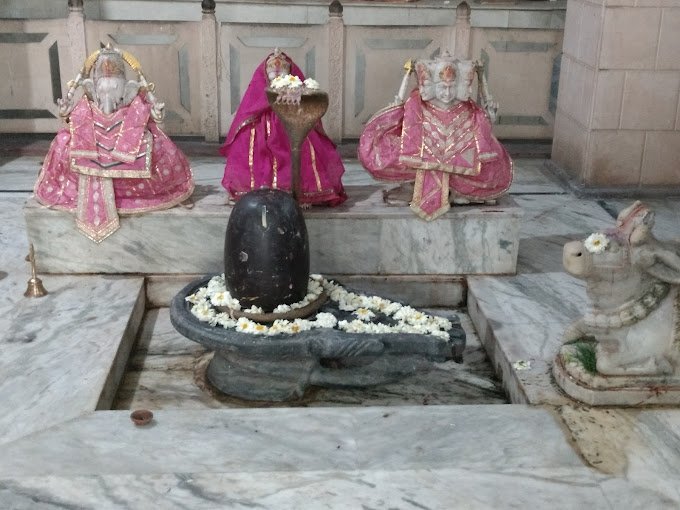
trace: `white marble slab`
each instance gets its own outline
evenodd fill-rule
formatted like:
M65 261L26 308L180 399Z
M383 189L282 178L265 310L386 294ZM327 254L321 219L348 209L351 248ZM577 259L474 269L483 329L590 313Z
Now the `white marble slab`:
M515 271L521 210L510 197L504 197L497 206L458 206L436 221L426 222L414 215L408 207L388 207L383 204L381 190L376 187L348 187L349 201L336 208L313 208L305 213L310 242L311 271L327 274L509 274ZM224 207L224 195L211 185L195 194L195 206L191 211L180 207L121 219L121 229L100 244L93 243L74 229L74 218L68 213L46 209L30 199L24 208L29 238L34 242L40 271L53 273L124 273L169 274L218 272L222 268L224 235L231 207Z
M234 509L288 510L317 509L404 509L446 510L456 508L475 510L505 508L552 508L558 500L560 509L610 508L596 481L580 470L564 469L542 469L540 475L525 469L505 469L499 466L491 471L479 471L464 469L285 472L249 473L181 473L162 475L116 475L69 477L50 476L0 480L0 502L16 510L82 507L89 508L157 508L160 500L164 509L175 510L190 508L196 510L223 508Z
M517 406L408 406L398 407L286 409L230 409L203 411L156 411L152 426L135 428L126 412L102 411L54 426L48 431L3 446L3 461L0 465L0 478L53 475L155 474L185 472L257 473L275 471L441 469L445 468L495 470L500 466L504 469L578 468L583 466L581 459L565 440L559 418L546 409ZM548 443L552 448L535 448Z
M0 190L5 192L9 191L16 192L32 192L34 184L37 178L43 162L44 157L34 156L19 156L15 157L9 156L2 156L0 159Z
M514 178L509 193L514 195L527 194L566 194L568 193L564 187L545 165L545 159L529 158L518 158L513 159L514 171Z
M141 278L63 277L45 278L45 285L51 294L35 300L12 295L15 304L5 313L0 333L0 399L3 411L0 415L0 443L5 443L95 410L99 406L108 406L119 381L144 308L143 282Z

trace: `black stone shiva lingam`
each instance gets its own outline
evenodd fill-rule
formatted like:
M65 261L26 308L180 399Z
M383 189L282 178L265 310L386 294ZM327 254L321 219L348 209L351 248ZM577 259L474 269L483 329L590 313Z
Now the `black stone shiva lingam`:
M216 279L210 276L194 281L177 294L171 304L170 314L173 325L181 334L215 351L207 369L207 378L214 387L227 394L247 400L277 401L301 398L308 386L345 387L361 387L391 382L432 367L432 361L461 360L466 336L459 323L443 320L447 327L436 337L428 329L405 322L406 326L396 327L397 321L390 310L401 309L402 305L374 296L365 299L377 303L384 312L360 308L354 311L339 295L351 296L354 301L361 298L325 281L328 287L314 295L309 294L309 245L303 214L296 200L299 195L300 144L325 112L328 104L328 94L318 91L309 91L299 96L300 102L280 102L275 91L267 90L270 103L281 119L291 142L292 162L291 195L281 190L263 189L245 194L234 207L230 216L225 241L225 289L229 295L226 307L208 300L206 293ZM355 318L359 313L384 321L376 326ZM429 316L404 306L412 315L412 322ZM326 325L320 326L322 316Z

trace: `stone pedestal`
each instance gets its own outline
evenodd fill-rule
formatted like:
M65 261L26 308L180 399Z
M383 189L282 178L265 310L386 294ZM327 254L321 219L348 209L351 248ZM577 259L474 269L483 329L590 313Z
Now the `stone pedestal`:
M496 206L456 206L436 221L426 222L414 215L408 207L385 206L382 201L382 188L378 186L351 186L346 188L350 199L338 208L314 208L304 212L310 241L311 272L324 274L417 275L513 274L516 268L520 219L523 212L510 197L503 197ZM224 237L231 207L225 205L225 194L215 187L206 187L194 194L194 209L177 208L121 218L121 229L100 244L93 243L77 231L72 214L43 208L32 198L27 201L24 210L29 239L34 243L39 273L83 273L202 274L223 272Z
M652 191L680 183L677 162L680 157L680 126L678 112L680 81L680 55L677 50L680 40L680 0L646 0L640 3L629 0L569 0L566 17L562 61L552 157L554 162L565 170L575 186L595 191Z
M571 345L566 345L561 348L553 364L553 374L558 385L571 397L592 406L626 406L665 405L677 405L680 401L680 376L604 376L600 374L588 372L575 358L574 350Z

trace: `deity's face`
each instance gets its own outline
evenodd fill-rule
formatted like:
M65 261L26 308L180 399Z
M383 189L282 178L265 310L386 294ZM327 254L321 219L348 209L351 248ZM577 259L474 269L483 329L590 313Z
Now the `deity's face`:
M109 114L115 111L123 105L124 100L126 80L125 77L125 64L119 53L103 50L103 52L96 62L93 79L94 83L94 98L98 106L105 114Z
M113 113L122 105L125 92L125 87L126 81L124 76L111 76L107 77L101 77L95 80L95 100L100 110L107 114Z
M444 81L435 84L435 95L436 99L442 103L447 105L456 99L456 88L454 82L442 82Z
M434 94L433 104L441 108L448 108L456 99L456 89L457 91L456 79L457 73L453 62L441 62L435 66L433 74Z
M283 54L275 52L267 61L265 67L267 77L270 82L275 78L279 76L284 76L290 73L290 64Z
M457 72L458 78L456 81L456 98L460 101L468 101L472 96L472 85L474 78L475 70L475 66L473 61L466 60L457 62Z

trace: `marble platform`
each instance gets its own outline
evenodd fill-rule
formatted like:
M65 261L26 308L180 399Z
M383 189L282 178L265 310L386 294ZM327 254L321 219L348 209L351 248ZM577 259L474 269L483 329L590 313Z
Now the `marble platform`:
M350 200L337 208L313 208L305 212L310 244L311 271L324 274L423 275L511 274L515 272L518 248L518 233L522 211L509 196L503 197L496 206L457 206L436 221L426 222L414 215L408 207L390 207L382 204L382 186L360 185L345 187ZM223 268L224 235L231 208L225 205L226 194L213 185L199 185L193 197L195 205L192 209L178 208L121 218L121 229L100 244L93 243L75 229L73 215L48 209L29 198L24 209L28 237L34 243L39 271L48 273L171 274L222 272Z
M417 402L394 399L388 408L368 398L369 407L356 407L357 398L340 407L261 409L217 409L200 402L193 408L153 407L156 419L149 428L135 428L129 420L129 410L94 410L115 354L140 287L138 277L43 276L56 304L59 289L72 298L45 313L39 324L54 324L51 350L57 358L54 363L33 354L36 342L0 344L0 381L8 365L26 384L13 386L12 397L0 392L0 412L10 415L0 431L0 507L14 510L91 509L173 509L260 508L264 510L369 509L492 509L519 508L676 509L680 507L680 409L593 409L575 404L552 386L548 361L558 349L554 336L582 310L583 286L561 271L561 243L612 222L606 211L619 209L619 204L575 199L546 176L540 161L518 161L512 196L525 212L520 235L517 276L469 277L470 313L496 368L503 368L513 402L535 401L536 405L458 405L439 399ZM12 173L12 161L0 162L0 253L0 330L23 331L13 317L28 279L27 242L22 210L37 169L29 164ZM182 365L182 348L165 333L148 345L150 353L140 358L138 349L130 361L152 364L159 377L144 398L152 406L154 390L167 395L182 385L168 374ZM657 206L657 228L667 224L669 236L677 226L678 200L662 200ZM29 374L47 373L54 392L43 395ZM206 166L193 164L198 177L208 183L218 178L219 164L211 177ZM78 335L79 326L100 325L89 338ZM107 288L117 296L104 303L102 292ZM151 292L161 289L146 281L147 303ZM4 169L8 172L8 188L1 185ZM87 310L97 303L105 315ZM466 381L455 373L459 386ZM159 378L165 366L167 378Z

